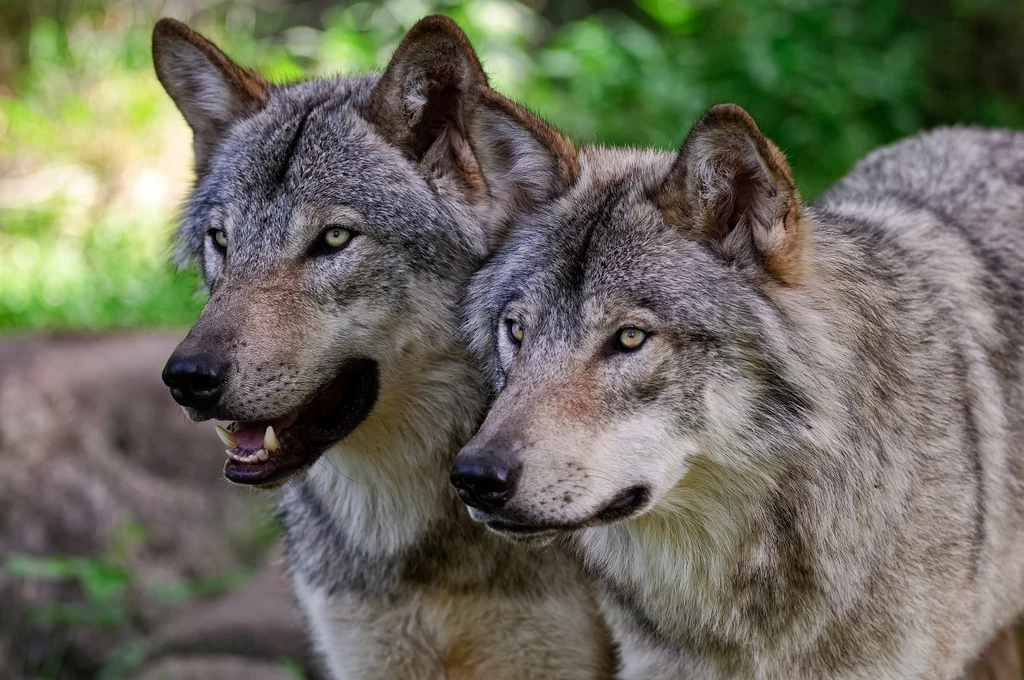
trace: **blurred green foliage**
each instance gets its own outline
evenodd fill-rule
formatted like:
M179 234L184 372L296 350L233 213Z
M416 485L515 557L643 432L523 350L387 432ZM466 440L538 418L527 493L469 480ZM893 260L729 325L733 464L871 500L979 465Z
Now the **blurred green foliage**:
M347 73L383 65L405 30L422 15L439 10L462 23L477 47L496 87L532 106L581 142L675 147L702 111L718 101L734 101L746 107L790 158L804 195L812 198L872 148L928 126L961 122L1024 128L1024 3L1016 0L642 0L635 1L393 0L354 3L260 1L256 4L206 0L186 18L235 57L280 81L315 74ZM158 2L62 1L47 11L47 1L9 0L0 11L0 34L12 37L0 68L0 330L33 327L99 327L189 323L201 303L195 275L172 273L164 263L174 209L189 184L189 132L151 72L148 32L164 7Z
M47 657L39 673L40 679L58 678L68 645L70 626L82 626L113 629L124 635L121 643L114 647L96 674L97 680L119 680L127 676L145 658L145 643L132 628L140 601L140 591L147 590L153 599L160 602L179 603L229 590L247 582L252 576L247 570L235 570L207 577L175 582L157 583L144 586L128 566L127 554L132 547L145 541L147 534L145 527L132 521L119 526L106 549L100 555L84 556L50 555L37 557L13 552L0 562L0 575L30 583L54 582L74 585L81 595L72 601L46 602L30 608L25 614L24 626L42 625L51 627L51 638Z

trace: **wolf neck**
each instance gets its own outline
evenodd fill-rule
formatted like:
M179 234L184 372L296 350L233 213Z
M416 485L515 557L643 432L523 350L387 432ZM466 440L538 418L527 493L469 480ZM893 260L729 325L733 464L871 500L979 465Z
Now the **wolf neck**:
M570 539L587 570L601 582L603 605L619 639L643 639L663 650L676 650L686 658L721 669L731 669L729 677L747 674L758 655L754 650L771 648L790 633L796 613L809 614L822 606L823 587L811 565L814 558L798 505L802 496L786 486L802 486L802 479L791 482L709 465L694 479L684 480L647 514L626 523L587 529ZM830 587L843 591L856 587L860 574L850 569L851 583Z
M350 436L327 452L300 483L334 525L345 532L347 542L362 552L396 557L418 542L430 528L459 518L468 521L448 482L450 464L462 443L468 440L483 414L486 393L476 371L466 362L462 348L453 347L396 371L399 376L381 395L370 416ZM286 492L284 503L290 502Z
M716 599L713 593L739 557L748 538L756 532L760 509L769 493L770 482L752 477L732 485L720 485L698 474L701 479L685 479L654 508L643 516L625 523L586 529L572 539L587 568L603 582L609 595L636 625L657 636L678 638L690 621L709 615L709 599Z

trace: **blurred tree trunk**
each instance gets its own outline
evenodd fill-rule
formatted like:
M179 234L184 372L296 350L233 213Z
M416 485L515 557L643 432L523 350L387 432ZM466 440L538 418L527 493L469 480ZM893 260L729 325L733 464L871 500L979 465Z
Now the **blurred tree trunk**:
M949 118L951 111L961 120L984 120L991 125L1012 125L1019 116L1019 112L993 110L990 104L995 98L1018 102L1024 89L1024 5L1020 0L984 0L969 3L952 0L908 0L906 6L910 26L926 27L929 47L927 55L922 55L922 63L928 75L922 105L927 125L958 122Z
M0 95L11 95L14 91L14 81L20 67L28 62L29 30L31 22L30 3L24 0L9 0L0 4Z

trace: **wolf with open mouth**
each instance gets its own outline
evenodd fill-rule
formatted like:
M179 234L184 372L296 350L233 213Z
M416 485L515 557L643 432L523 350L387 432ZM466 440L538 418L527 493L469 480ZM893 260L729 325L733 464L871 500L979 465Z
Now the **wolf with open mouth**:
M165 366L163 379L191 419L232 421L217 431L228 451L224 475L234 483L282 490L280 509L295 588L326 662L336 678L609 678L614 657L585 578L558 552L531 554L493 537L468 519L447 481L451 460L481 420L489 391L468 358L458 330L457 303L469 275L487 253L499 222L496 200L512 200L484 182L481 164L501 163L501 153L469 147L465 133L477 95L494 98L472 47L456 24L442 17L427 17L409 31L385 72L276 86L236 64L206 40L179 22L164 19L154 29L153 52L157 75L194 132L196 183L184 207L177 236L177 259L200 266L211 295L201 315Z

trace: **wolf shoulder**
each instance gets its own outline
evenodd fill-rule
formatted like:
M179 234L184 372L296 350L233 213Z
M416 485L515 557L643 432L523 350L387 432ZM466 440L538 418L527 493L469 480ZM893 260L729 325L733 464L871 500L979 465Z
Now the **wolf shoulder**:
M1019 211L1024 209L1024 131L959 126L939 128L910 137L873 151L860 161L815 203L824 208L846 200L888 197L901 197L909 203L920 203L954 216L966 219L995 207Z
M973 279L974 295L978 288L990 290L988 304L1024 310L1024 132L970 127L937 128L871 152L812 205L819 215L820 240L855 238L884 271L916 273L943 289L962 279ZM954 291L954 297L963 297L967 290ZM948 277L950 271L961 271L961 276Z

